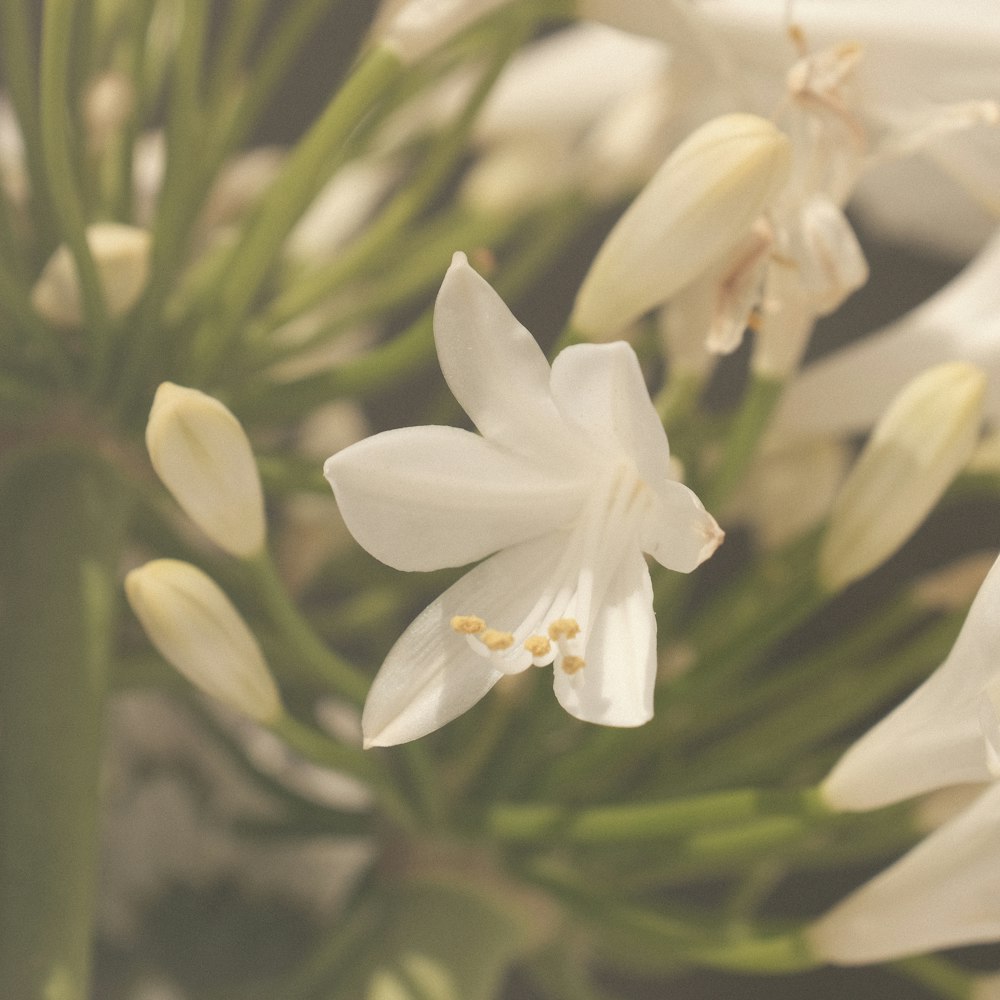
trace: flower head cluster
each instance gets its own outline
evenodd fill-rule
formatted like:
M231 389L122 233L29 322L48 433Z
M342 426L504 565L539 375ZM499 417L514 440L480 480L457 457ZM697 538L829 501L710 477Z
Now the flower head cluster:
M481 435L450 427L416 427L382 433L339 452L324 467L349 530L372 555L401 570L428 570L460 565L495 554L461 578L419 616L392 648L371 690L363 718L366 745L390 745L423 736L468 709L504 675L552 663L556 696L572 716L617 727L640 725L651 716L656 664L655 621L645 552L669 569L690 572L716 549L723 534L692 492L671 476L668 446L632 349L624 343L570 346L550 367L538 345L461 253L456 255L439 293L435 313L435 340L444 377Z

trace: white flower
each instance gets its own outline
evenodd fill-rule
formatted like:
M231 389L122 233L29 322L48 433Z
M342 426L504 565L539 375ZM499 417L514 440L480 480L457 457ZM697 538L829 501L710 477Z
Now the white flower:
M834 768L821 787L824 797L834 808L845 810L870 810L944 786L985 781L1000 775L1000 561L992 568L975 599L961 631L947 659L913 694L852 746Z
M923 840L904 857L854 892L808 929L807 938L815 954L833 963L850 965L880 962L955 946L1000 940L1000 782L983 793L970 807ZM921 765L913 761L909 770L918 771Z
M669 569L690 572L714 551L723 535L691 491L671 478L666 437L653 409L633 350L624 343L570 346L550 368L539 346L461 254L456 254L436 302L435 333L438 355L448 385L483 436L451 427L416 427L382 433L343 450L324 467L350 531L372 555L401 570L429 570L465 564L497 553L461 578L419 616L391 650L370 692L363 719L366 746L391 745L423 736L470 708L504 675L553 663L556 698L575 717L609 725L636 726L650 718L655 670L655 621L645 551Z

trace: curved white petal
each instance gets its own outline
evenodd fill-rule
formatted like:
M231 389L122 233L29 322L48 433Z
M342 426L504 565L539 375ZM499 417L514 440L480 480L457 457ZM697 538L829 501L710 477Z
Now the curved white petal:
M415 739L432 732L468 709L484 696L503 674L488 657L477 655L466 636L455 633L449 624L454 616L478 614L494 629L513 631L532 608L551 575L562 545L561 535L533 543L525 543L502 551L463 576L417 617L391 649L370 690L363 712L362 725L366 746L389 746Z
M953 360L969 360L987 371L989 379L984 409L991 421L1000 422L1000 237L999 233L967 269L923 304L889 326L811 365L791 384L781 400L769 437L774 441L826 434L845 434L869 428L904 385L931 365Z
M683 484L675 481L664 481L656 489L651 509L644 522L640 544L642 549L668 570L689 573L712 555L725 538L724 533L693 492Z
M634 351L627 343L619 342L604 344L584 344L568 347L559 354L552 366L551 388L553 398L567 422L581 429L590 441L596 442L613 456L624 454L633 462L641 478L651 485L671 479L669 446L662 424L654 408Z
M611 726L632 727L642 725L652 717L656 666L656 623L652 605L653 595L648 569L641 554L633 551L622 559L607 589L601 605L593 619L586 645L586 665L573 674L568 674L557 665L554 669L554 688L556 696L568 713L584 721Z
M343 518L356 541L379 560L401 570L429 570L465 564L569 522L585 497L582 481L561 478L504 451L471 432L449 427L425 426L388 431L363 440L337 453L327 461L323 470L333 489Z
M806 934L816 954L832 962L848 965L874 963L955 946L1000 939L1000 842L1000 784L994 784L966 810L930 835L904 857L843 901L810 928Z
M979 590L960 633L947 659L914 693L849 749L822 785L823 795L835 808L853 810L877 808L942 786L988 780L992 777L984 734L979 721L984 691L1000 679L1000 563L998 559Z
M440 367L453 394L483 436L515 453L533 457L550 456L556 461L567 434L549 391L550 368L546 357L530 333L518 322L491 286L470 267L464 253L456 253L438 294L434 312L434 332Z

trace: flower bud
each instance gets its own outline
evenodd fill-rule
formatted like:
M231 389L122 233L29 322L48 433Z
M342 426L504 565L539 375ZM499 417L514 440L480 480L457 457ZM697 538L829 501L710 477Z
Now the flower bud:
M907 385L885 413L837 496L819 558L820 582L833 592L869 573L891 556L913 533L972 455L980 425L986 378L978 368L962 362L951 362L930 369Z
M199 391L166 382L159 387L154 398L146 430L146 443L153 466L161 480L190 518L220 547L236 557L249 557L263 549L265 538L265 519L263 497L258 471L249 441L239 422L221 402Z
M113 318L124 315L139 299L145 287L149 272L150 234L145 230L117 223L100 223L87 227L86 239L96 267L108 315ZM79 326L83 318L82 296L76 262L68 246L63 244L56 249L43 269L31 293L31 301L38 313L51 323L67 327Z
M698 129L672 153L615 225L599 251L578 293L570 325L586 336L598 339L610 338L635 319L667 299L731 250L744 238L774 192L786 181L790 161L790 142L771 122L749 114L728 114L715 119Z
M158 559L130 572L125 579L126 597L152 643L168 662L201 691L228 706L264 724L272 723L281 715L282 709L277 689L257 642L237 610L216 583L196 566L177 560Z

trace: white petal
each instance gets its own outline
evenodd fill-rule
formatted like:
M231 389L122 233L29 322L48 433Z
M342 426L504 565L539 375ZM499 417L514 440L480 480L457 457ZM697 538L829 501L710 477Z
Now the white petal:
M325 463L324 473L332 485L344 520L358 543L382 562L401 570L429 570L465 564L569 522L585 496L581 482L555 476L505 452L471 432L449 427L426 426L392 430L366 439L339 452Z
M946 785L989 780L992 775L979 717L982 692L1000 679L1000 560L992 568L975 599L956 642L944 663L905 701L850 748L822 785L824 797L836 808L850 810L874 809Z
M592 629L586 643L586 665L570 676L557 665L554 669L554 690L559 701L569 714L584 721L611 726L633 727L641 725L652 717L656 666L656 623L652 605L653 594L648 570L641 554L635 551L622 559L593 620Z
M556 455L566 434L549 391L550 368L544 354L530 333L518 322L491 286L470 267L464 254L456 253L438 294L434 314L434 333L441 370L454 396L484 436L515 453L532 456Z
M698 497L687 486L675 481L662 481L655 490L653 505L643 524L643 534L640 540L642 550L650 555L665 568L679 572L690 572L712 555L724 539L724 533L715 520L705 509Z
M536 543L527 543L505 550L468 572L419 615L391 649L368 694L362 721L366 746L388 746L419 738L457 717L481 699L503 675L487 658L474 653L466 637L453 632L449 623L454 616L475 614L483 618L490 627L513 632L534 605L554 569L564 539L558 535Z
M633 461L641 478L651 484L671 479L669 446L662 424L653 406L634 351L624 341L600 345L587 344L571 346L560 353L552 367L552 395L566 420L582 430L591 441L596 441L613 456L623 454Z
M995 784L968 809L936 831L888 869L847 898L810 928L807 935L816 954L830 961L847 965L874 963L960 945L994 941L1000 938L1000 845L1000 784Z

